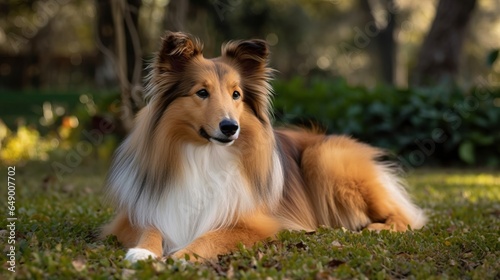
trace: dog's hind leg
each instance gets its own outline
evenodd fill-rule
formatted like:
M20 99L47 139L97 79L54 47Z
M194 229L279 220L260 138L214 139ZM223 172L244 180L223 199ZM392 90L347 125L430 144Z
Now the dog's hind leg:
M305 149L302 156L301 167L319 224L334 227L343 227L353 230L358 230L365 227L375 230L385 229L399 231L405 231L409 225L413 228L422 227L425 219L420 209L413 205L396 176L391 173L390 168L376 162L376 158L382 154L379 150L346 137L338 136L331 136L316 144Z

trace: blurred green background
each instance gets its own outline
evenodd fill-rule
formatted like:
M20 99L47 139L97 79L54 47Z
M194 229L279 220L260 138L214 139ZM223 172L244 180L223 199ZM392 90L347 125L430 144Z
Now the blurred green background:
M0 159L3 163L22 164L30 160L47 161L58 174L64 174L84 161L108 160L130 126L135 112L143 106L142 95L143 78L147 73L147 65L159 47L160 38L165 30L181 30L199 37L204 43L205 57L219 56L221 43L233 39L263 38L267 41L272 51L271 66L278 70L273 84L275 89L275 117L277 124L319 125L330 133L347 134L390 151L392 158L408 169L424 166L475 166L495 168L500 167L500 62L497 58L500 46L500 2L495 0L422 0L417 2L409 0L256 0L119 0L115 1L47 0L32 1L5 0L0 3Z

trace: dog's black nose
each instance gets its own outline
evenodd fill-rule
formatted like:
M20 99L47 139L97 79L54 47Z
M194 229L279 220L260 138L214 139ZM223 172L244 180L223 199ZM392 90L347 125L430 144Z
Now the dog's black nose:
M239 127L237 122L235 120L229 119L224 119L219 123L219 127L222 133L227 136L229 137L234 135L237 131Z

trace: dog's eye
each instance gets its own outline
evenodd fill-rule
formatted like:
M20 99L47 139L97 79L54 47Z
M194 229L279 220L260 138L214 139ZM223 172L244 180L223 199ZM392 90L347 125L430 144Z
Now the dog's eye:
M239 99L241 96L241 95L238 91L234 91L232 95L232 98L235 100Z
M209 97L209 94L207 90L206 89L202 89L198 91L197 90L196 95L199 97L203 99L205 99Z

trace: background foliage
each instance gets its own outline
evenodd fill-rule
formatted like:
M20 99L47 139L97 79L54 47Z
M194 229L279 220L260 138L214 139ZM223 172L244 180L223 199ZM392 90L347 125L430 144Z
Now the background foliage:
M321 78L307 80L299 76L288 81L278 80L273 83L275 94L274 102L276 125L294 124L302 126L319 125L328 133L351 135L360 140L391 151L392 158L407 168L413 168L425 165L474 165L494 167L500 166L500 130L494 129L500 122L500 91L483 86L479 86L467 91L456 88L400 89L390 86L381 85L371 88L350 85L343 79L326 80ZM116 145L126 133L120 126L117 93L92 93L92 91L82 91L81 94L57 94L49 109L26 113L33 120L43 119L51 116L50 120L41 121L47 125L29 126L21 126L16 133L4 126L0 136L2 147L1 159L12 162L31 159L47 159L49 154L64 154L64 150L70 148L79 142L88 140L82 131L91 131L98 128L98 122L104 118L112 121L117 127L111 132L106 134L105 141L99 142L95 150L100 150L101 159L107 159ZM19 100L31 99L31 104L37 108L43 108L43 101L27 94L13 95ZM52 153L58 147L60 152Z
M416 167L429 163L448 165L458 162L494 166L500 165L500 130L494 129L500 122L500 91L494 91L485 87L477 87L465 92L457 88L451 89L442 88L418 89L408 89L404 90L382 85L371 88L351 86L342 79L328 81L315 79L307 81L298 77L288 82L278 81L274 84L276 94L275 105L278 120L286 123L307 124L312 120L331 133L351 135L361 140L389 150L408 167Z
M426 164L499 166L498 143L500 61L497 56L500 45L500 3L493 0L423 0L416 3L410 0L257 0L167 0L71 1L10 0L0 2L0 156L2 162L24 162L30 159L53 161L65 156L79 144L90 142L85 132L100 131L102 140L91 144L91 154L105 160L131 126L133 115L141 106L141 78L147 74L146 65L158 49L160 38L165 30L181 30L197 36L205 43L204 54L208 57L219 56L221 43L234 39L261 38L266 40L272 51L270 65L279 71L274 86L278 94L275 103L278 123L307 123L309 118L325 126L328 132L349 134L371 144L388 149L405 167L418 167ZM412 76L425 76L427 68L438 71L428 77L438 77L436 84L423 88L425 77L422 84L412 84ZM114 125L114 131L104 133L98 126L103 120L110 120ZM455 41L441 34L455 34ZM418 62L430 62L420 67ZM132 113L124 114L123 107Z

